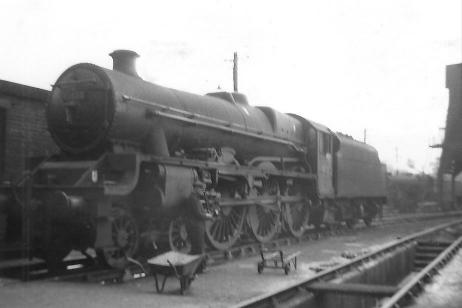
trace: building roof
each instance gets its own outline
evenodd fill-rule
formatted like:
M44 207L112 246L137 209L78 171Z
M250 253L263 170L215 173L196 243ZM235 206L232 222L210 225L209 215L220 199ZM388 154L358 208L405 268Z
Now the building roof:
M50 91L38 88L12 82L0 79L0 94L18 97L19 98L24 98L38 101L42 102L46 102L48 99Z

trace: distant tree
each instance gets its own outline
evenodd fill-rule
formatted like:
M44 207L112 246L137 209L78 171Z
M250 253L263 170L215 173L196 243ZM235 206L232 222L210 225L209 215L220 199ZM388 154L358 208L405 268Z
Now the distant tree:
M407 166L412 169L415 169L415 164L413 160L409 159L407 161Z

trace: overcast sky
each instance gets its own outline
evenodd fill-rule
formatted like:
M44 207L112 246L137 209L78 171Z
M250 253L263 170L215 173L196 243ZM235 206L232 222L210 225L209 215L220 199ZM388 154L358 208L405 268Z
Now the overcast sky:
M166 86L201 94L221 88L232 91L232 55L235 50L239 55L239 90L247 95L252 105L267 105L284 112L296 113L362 140L363 130L367 129L367 141L378 149L381 159L392 167L408 168L408 160L413 161L416 171L430 171L440 151L429 148L429 144L440 141L447 111L448 95L445 86L445 65L462 62L462 8L460 0L436 0L276 1L94 1L43 1L1 0L0 5L0 79L48 89L67 66L80 62L89 62L110 68L112 63L108 53L115 49L131 49L139 53L138 72L144 79Z

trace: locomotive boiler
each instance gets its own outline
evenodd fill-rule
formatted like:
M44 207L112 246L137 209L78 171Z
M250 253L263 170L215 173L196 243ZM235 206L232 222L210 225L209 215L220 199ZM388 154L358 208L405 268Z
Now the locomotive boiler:
M131 69L126 69L127 62L132 63L137 54L127 51L118 51L111 54L114 58L114 71L88 64L78 64L65 71L55 83L47 113L49 129L54 139L63 151L73 154L80 154L103 151L110 147L122 147L124 152L129 148L143 153L161 156L172 156L175 151L180 150L188 151L197 148L213 146L218 149L224 147L234 148L238 160L248 160L264 153L268 156L294 156L294 150L303 145L303 133L302 124L296 119L268 108L257 108L249 106L245 96L239 93L211 93L205 96L201 96L163 87L144 81Z
M181 205L198 183L206 187L202 202L203 208L215 218L206 222L206 237L212 249L227 250L243 237L251 237L258 242L267 242L283 231L299 238L310 225L318 226L324 223L352 223L362 217L369 223L384 199L380 180L372 182L383 173L376 150L332 132L329 128L296 115L281 113L269 107L252 107L242 93L217 92L201 96L163 87L143 80L137 75L134 64L137 54L126 50L112 52L114 64L113 71L86 62L67 68L54 84L47 110L48 131L63 152L41 164L32 172L33 194L36 216L34 239L35 253L53 263L61 259L72 249L85 250L93 247L105 262L112 266L123 266L127 258L148 253L148 249L165 241L171 248L188 252L190 248L186 223L189 218ZM354 163L364 168L349 168L348 151L353 148ZM346 185L345 179L353 181L352 185Z

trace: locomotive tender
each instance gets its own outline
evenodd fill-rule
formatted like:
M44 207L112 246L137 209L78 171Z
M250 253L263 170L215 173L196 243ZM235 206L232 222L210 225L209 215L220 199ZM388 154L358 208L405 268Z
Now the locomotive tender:
M369 224L385 201L385 173L374 148L342 134L336 134L326 127L296 115L281 113L269 107L252 107L242 93L217 92L201 96L163 87L144 81L137 75L134 64L137 54L126 50L113 51L114 69L110 70L88 63L77 64L67 69L54 84L47 110L47 118L49 131L62 153L40 164L32 173L32 187L35 211L34 243L36 254L51 262L63 259L71 249L84 250L93 247L109 265L119 267L124 265L126 258L145 253L150 246L166 241L174 249L186 251L190 248L186 225L187 217L181 203L192 194L194 184L200 183L206 187L202 202L204 209L213 215L213 220L206 222L206 239L210 246L219 250L229 249L241 236L249 236L260 242L267 242L282 231L299 238L309 226L345 222L351 226L360 218Z

